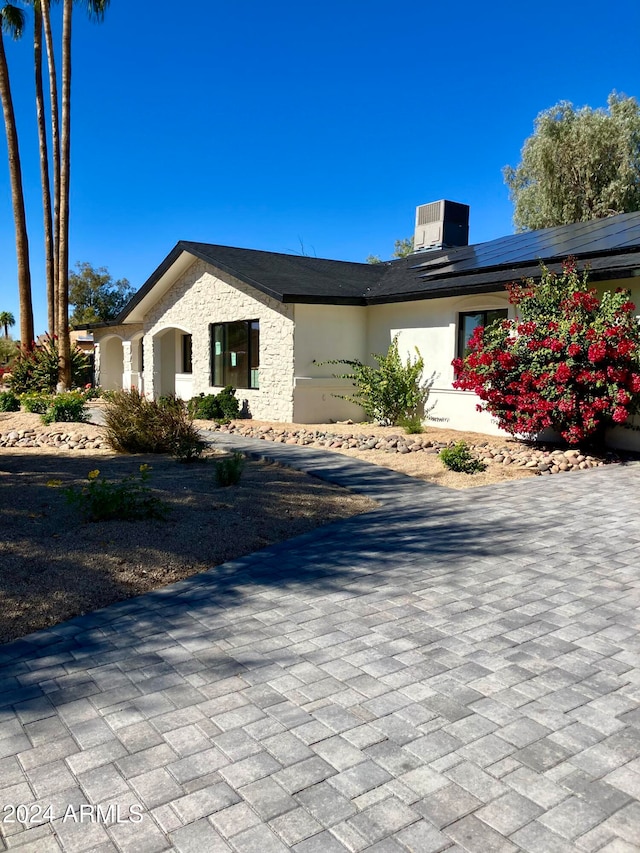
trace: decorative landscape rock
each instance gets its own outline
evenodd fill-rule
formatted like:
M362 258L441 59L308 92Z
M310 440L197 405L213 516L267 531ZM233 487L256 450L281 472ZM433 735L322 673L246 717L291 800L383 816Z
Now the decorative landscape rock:
M253 426L249 422L207 426L208 431L237 434L244 437L291 445L404 454L417 453L438 454L443 448L454 446L454 440L447 443L429 439L427 435L403 435L391 434L387 436L335 432L310 428L293 430L269 426ZM601 456L588 455L577 449L562 449L549 445L532 445L520 444L501 447L485 442L469 445L471 451L486 464L524 468L542 476L587 469L637 458L633 455L609 451ZM83 451L108 450L109 446L103 436L90 436L79 431L68 431L70 425L53 424L40 430L31 429L13 430L0 435L0 447L16 447L25 448L50 447L55 450Z
M334 449L345 448L362 451L376 451L405 454L414 453L438 453L442 448L454 446L454 441L446 443L432 440L426 435L402 435L392 434L383 437L371 435L335 432L313 429L287 430L270 426L253 426L249 424L232 423L228 425L212 425L207 427L210 431L236 434L244 437L293 445L322 447ZM486 442L469 446L471 451L488 465L499 465L529 469L539 476L587 469L620 462L633 456L609 450L602 456L587 455L578 449L562 449L549 445L519 445L499 447Z
M109 449L105 439L74 432L63 432L58 426L36 432L32 429L13 431L0 435L0 447L50 447L56 450L71 450L76 451Z

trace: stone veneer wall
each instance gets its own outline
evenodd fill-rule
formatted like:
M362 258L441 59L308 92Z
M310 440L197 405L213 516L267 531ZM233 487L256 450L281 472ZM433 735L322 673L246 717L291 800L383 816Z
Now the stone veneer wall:
M160 376L159 365L153 356L160 352L158 336L164 329L175 328L192 335L193 394L214 393L218 390L210 385L210 324L216 322L229 322L243 320L260 320L260 389L238 389L237 396L239 400L247 400L252 416L259 419L290 421L293 415L293 341L294 327L292 306L284 305L230 276L224 280L207 264L198 259L175 283L146 316L144 326L145 388L146 394L156 396Z

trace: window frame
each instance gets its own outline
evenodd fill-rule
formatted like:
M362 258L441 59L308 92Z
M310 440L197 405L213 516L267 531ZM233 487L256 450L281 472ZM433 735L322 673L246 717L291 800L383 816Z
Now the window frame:
M252 319L210 323L210 383L212 387L224 387L231 384L234 388L245 390L259 390L259 378L260 322L258 318ZM228 366L225 359L230 353L228 342L229 327L243 325L246 330L245 338L247 345L247 364L244 384L230 380L227 374ZM222 352L217 355L223 356L222 376L217 375L216 364L216 352L215 347L217 339L216 329L222 329Z
M193 374L192 349L192 335L188 333L183 333L181 336L181 374Z
M456 344L456 358L464 358L467 347L463 345L468 343L469 338L465 341L463 340L464 330L464 323L463 318L467 316L482 315L484 321L475 325L474 329L480 326L484 328L491 323L498 319L508 319L508 307L497 307L496 308L476 309L472 309L465 311L459 311L457 315ZM494 318L487 323L487 315L499 312L504 316Z

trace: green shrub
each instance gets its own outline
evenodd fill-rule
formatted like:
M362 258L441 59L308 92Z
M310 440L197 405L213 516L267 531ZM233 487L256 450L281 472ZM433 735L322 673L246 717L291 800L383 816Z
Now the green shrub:
M166 398L161 402L148 400L133 389L129 391L116 391L105 397L106 403L104 415L107 441L114 450L127 453L170 453L181 461L190 461L200 457L205 446L190 416L182 403L174 398Z
M84 396L87 401L100 398L102 396L103 392L100 386L94 386L90 384L86 384L83 393Z
M41 346L37 347L30 351L22 349L12 364L11 371L11 388L15 393L20 394L33 391L38 392L55 392L57 386L59 361L57 339L48 337ZM89 358L75 346L71 347L71 369L72 385L77 387L86 384L89 380L90 367Z
M20 410L20 403L17 397L10 391L0 392L0 412L14 412Z
M238 417L240 409L239 402L235 395L235 389L231 386L227 386L217 394L200 395L191 399L188 404L189 411L195 419L213 420L219 423L227 423Z
M146 484L149 477L150 466L144 464L139 467L139 478L132 474L118 482L111 482L99 477L100 473L97 469L89 472L86 484L79 488L69 488L64 491L68 503L77 508L87 521L126 520L164 518L168 510L165 504L153 494Z
M357 389L353 395L333 395L362 407L367 417L382 425L398 425L401 419L426 418L434 407L427 408L426 403L435 379L435 373L423 384L424 361L416 347L417 356L415 362L408 358L406 364L402 362L398 349L398 339L395 335L386 355L378 354L372 355L379 367L372 367L357 360L332 360L322 363L333 364L344 364L351 368L351 373L335 374L336 378L351 380Z
M469 474L474 474L486 470L486 464L480 460L473 456L466 442L460 441L452 447L445 448L439 453L439 457L447 468L453 471Z
M226 487L238 484L240 480L245 464L245 459L241 453L235 451L231 456L217 462L215 466L216 483L221 487Z
M176 409L180 410L184 407L184 403L178 398L173 394L168 395L162 395L158 398L157 403L160 408L165 409Z
M55 422L86 422L87 414L85 400L81 393L72 391L53 395L46 410L41 416L43 423L48 424Z
M52 395L45 393L30 392L21 395L20 400L23 407L27 412L39 414L45 414L52 400Z
M419 434L424 432L424 426L422 417L418 415L408 415L410 416L401 417L398 422L398 425L402 427L407 434Z

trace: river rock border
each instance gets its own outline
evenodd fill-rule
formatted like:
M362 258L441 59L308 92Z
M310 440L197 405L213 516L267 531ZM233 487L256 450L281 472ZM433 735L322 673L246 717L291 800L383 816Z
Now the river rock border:
M456 441L442 442L429 439L426 434L408 435L392 434L385 436L360 434L338 431L333 432L313 429L288 430L270 426L253 426L233 423L228 425L212 425L206 428L214 432L230 433L250 438L292 445L334 449L371 450L398 454L419 453L438 454L443 448L455 446ZM583 452L578 449L562 449L549 445L519 443L511 445L497 446L489 442L468 445L472 452L487 465L501 465L527 469L538 475L548 475L578 470L583 470L638 458L636 455L613 451L597 456Z
M443 448L453 446L455 442L442 442L429 439L426 434L409 435L391 434L384 436L312 429L289 430L282 428L233 423L228 425L210 425L205 428L209 431L236 434L244 437L284 444L322 448L364 450L403 454L418 453L438 454ZM523 443L500 446L487 442L469 445L472 452L487 465L501 465L527 469L538 475L547 475L592 468L624 461L638 461L638 454L610 451L600 456L584 453L577 449L560 449L551 445L530 445ZM110 449L104 436L89 435L74 431L64 424L44 430L24 429L0 433L0 448L48 448L59 451L105 451Z
M0 447L13 448L11 447L24 448L49 447L55 450L86 451L105 450L109 448L104 436L90 436L76 432L69 432L69 424L65 424L63 428L59 425L46 431L38 431L31 429L12 430L6 433L0 434Z

